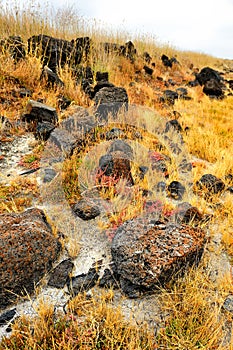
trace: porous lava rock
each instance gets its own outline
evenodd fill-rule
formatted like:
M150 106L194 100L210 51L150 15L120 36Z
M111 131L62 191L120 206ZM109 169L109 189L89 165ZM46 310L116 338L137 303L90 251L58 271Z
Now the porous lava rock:
M149 216L144 216L126 222L118 228L112 242L112 246L111 250L113 261L116 267L116 271L119 278L120 285L124 293L130 297L137 297L146 292L154 291L158 286L163 286L173 278L177 274L200 260L203 251L205 240L205 234L203 230L199 228L193 228L187 225L182 224L178 225L174 223L167 223L156 221Z
M72 207L73 211L77 216L86 221L93 219L98 216L100 215L100 210L99 206L95 204L95 203L88 199L81 199Z
M36 208L32 208L22 213L13 213L0 215L0 300L0 309L3 309L9 305L20 295L27 293L31 294L34 290L35 286L40 280L51 268L53 263L57 258L61 249L61 245L58 239L53 235L52 230L42 210Z

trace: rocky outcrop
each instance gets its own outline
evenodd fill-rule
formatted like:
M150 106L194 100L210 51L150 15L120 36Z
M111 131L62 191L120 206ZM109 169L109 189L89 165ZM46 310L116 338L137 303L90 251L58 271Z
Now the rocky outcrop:
M89 37L83 37L70 41L64 40L41 34L39 35L34 35L28 39L28 52L33 53L37 53L38 57L42 57L43 66L47 66L54 72L56 72L58 66L64 66L64 64L74 65L75 66L81 63L82 59L87 59L90 53L91 41Z
M116 272L123 292L130 297L136 297L143 293L152 291L168 282L184 269L198 262L202 254L205 241L205 235L203 230L182 224L178 225L171 223L166 224L163 222L153 220L148 216L127 221L117 229L115 236L112 243L112 257L116 268Z
M33 292L36 285L45 274L51 269L53 261L56 260L61 249L61 245L58 240L53 234L50 226L47 221L43 211L33 208L22 213L16 214L16 213L0 215L0 301L0 309L6 307L20 295Z

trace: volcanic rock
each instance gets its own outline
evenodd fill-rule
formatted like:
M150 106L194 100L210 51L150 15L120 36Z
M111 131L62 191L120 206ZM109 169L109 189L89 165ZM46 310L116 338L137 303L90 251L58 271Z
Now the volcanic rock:
M208 196L212 194L218 194L224 191L225 187L225 185L223 181L215 176L211 174L204 174L200 179L200 180L196 182L196 186L198 190L199 191L204 192L205 195Z
M127 93L125 89L120 87L109 86L107 87L102 87L95 95L94 100L96 109L96 113L97 117L101 120L105 120L108 118L108 114L112 114L114 117L119 111L119 110L123 108L128 109L128 97Z
M64 260L51 271L50 277L48 282L48 286L58 288L63 288L67 282L69 278L69 274L71 273L74 266L74 263L69 259L65 259L67 260Z
M142 217L128 221L118 228L112 242L112 256L123 292L130 297L137 297L142 293L154 291L158 287L163 286L173 278L179 272L196 263L200 260L203 251L205 240L205 235L204 231L198 228L193 228L184 224L178 225L170 223L166 224L162 222L151 219L149 217Z
M85 221L93 219L98 216L100 215L100 208L95 203L90 200L84 199L82 199L75 204L72 209L75 214L76 215Z
M94 287L98 280L99 276L99 275L96 269L94 268L90 268L88 272L89 273L79 275L71 278L69 282L68 281L67 286L71 295L74 296L78 294L80 292L87 291L92 288Z
M47 122L55 125L57 123L58 119L57 113L55 108L51 107L39 102L32 100L30 100L27 105L26 112L21 118L24 122L28 123L28 129L31 131L36 132L36 129L38 125L38 123L42 123Z
M61 244L54 236L51 228L46 219L45 215L42 210L32 208L22 213L0 214L0 269L1 273L0 278L0 309L6 307L20 295L33 292L35 286L45 274L51 269L53 261L56 260L61 249Z
M172 181L168 186L168 192L171 197L178 200L182 199L183 196L185 191L185 188L180 182L176 181Z

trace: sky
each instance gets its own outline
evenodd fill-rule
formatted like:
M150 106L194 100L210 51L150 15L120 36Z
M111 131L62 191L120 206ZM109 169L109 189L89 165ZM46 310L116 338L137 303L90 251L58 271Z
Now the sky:
M159 43L168 44L178 49L185 50L195 51L212 55L216 57L233 59L233 0L133 0L47 0L47 2L56 8L61 7L69 7L74 5L80 15L88 19L93 18L111 26L111 29L121 29L129 32L149 35L155 37Z

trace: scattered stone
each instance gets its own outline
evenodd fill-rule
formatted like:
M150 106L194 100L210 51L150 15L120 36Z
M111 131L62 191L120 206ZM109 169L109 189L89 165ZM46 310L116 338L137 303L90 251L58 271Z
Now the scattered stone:
M213 79L214 80L220 83L222 81L222 77L221 77L219 72L211 68L207 67L204 67L197 75L196 73L196 78L200 85L204 85L209 81Z
M180 182L176 181L172 181L168 186L167 188L169 195L170 196L175 199L180 200L181 200L184 194L185 190L185 188Z
M120 51L121 49L121 54L128 59L133 63L136 57L137 51L133 43L131 42L133 41L130 41L126 42L124 46L121 46Z
M16 313L16 308L9 310L5 312L0 315L0 326L2 326L8 324L15 316L17 312Z
M152 76L152 75L154 71L153 69L145 65L144 64L143 70L144 68L145 73L151 76Z
M99 275L96 269L94 268L90 268L87 274L81 274L77 276L71 278L69 282L67 284L68 289L71 295L74 296L78 295L80 292L87 291L95 286L99 278Z
M70 273L71 273L74 266L74 263L69 259L65 259L67 260L64 260L51 271L49 280L48 281L48 286L58 288L63 288L68 281Z
M96 71L96 81L98 82L103 81L107 82L105 81L109 81L109 73L107 72L102 72L98 71L97 73Z
M40 280L51 268L52 263L56 260L61 249L61 244L54 236L51 228L46 219L45 215L41 209L32 208L22 213L0 214L0 253L1 251L0 268L1 272L0 279L0 310L9 305L19 296L26 292L30 294L34 291L34 287Z
M35 138L39 140L47 141L49 139L51 132L55 129L55 125L49 122L45 122L41 123L39 122L36 127L36 130L34 134Z
M75 149L76 145L77 138L74 136L68 131L64 129L56 128L55 128L50 135L49 141L52 145L53 144L59 148L64 154L64 155L69 156L72 154L74 149Z
M177 211L175 215L176 222L181 223L188 224L192 223L193 224L197 224L201 222L203 218L203 216L197 208L192 206L191 204L187 202L184 202L177 205Z
M97 93L98 92L102 89L105 88L113 88L115 87L114 84L110 83L111 82L104 80L100 80L102 81L98 81L96 85L94 86L93 93L93 97L91 98L94 98Z
M223 181L215 176L211 174L204 174L200 179L200 180L196 182L196 186L198 190L199 191L203 191L206 196L208 196L212 194L218 194L223 192L225 188L225 185Z
M83 37L70 41L59 39L45 35L42 34L38 35L34 35L28 39L28 51L31 53L35 53L37 56L42 58L43 67L47 65L53 72L57 72L57 67L67 64L75 66L79 65L83 59L87 59L89 55L91 46L91 41L89 37Z
M131 166L129 157L124 152L120 151L111 151L111 153L109 153L101 157L99 161L99 172L97 175L97 180L98 182L103 184L108 183L110 179L106 178L107 177L111 177L113 182L117 182L122 178L127 180L127 184L130 186L134 184L134 183L131 172ZM112 181L110 181L109 186L111 182Z
M117 289L119 288L119 284L117 278L115 274L115 272L108 268L106 270L105 268L103 275L100 279L98 284L100 288L110 288Z
M176 99L177 101L178 97L178 93L174 91L170 90L165 90L162 97L160 98L161 102L164 102L170 104L170 105L174 105Z
M86 199L79 200L72 208L73 211L77 216L86 221L89 220L93 219L98 216L100 215L100 208L95 203L90 200Z
M164 54L163 54L161 58L162 62L165 67L170 67L171 68L172 67L172 63L169 58L169 57Z
M224 96L223 84L219 83L217 80L211 79L205 83L203 90L204 93L209 96L213 98L223 98Z
M144 52L142 56L144 60L147 64L150 64L152 59L152 58L148 52Z
M155 289L164 285L172 280L177 273L198 262L202 256L205 240L205 235L204 231L198 228L193 228L183 224L179 225L157 221L144 216L136 219L130 220L126 222L118 228L112 242L112 256L123 292L130 297L137 297L142 293L154 291Z
M128 109L128 97L127 93L125 89L120 87L116 87L112 86L114 87L104 87L99 90L95 95L94 99L96 110L96 116L101 120L107 120L109 114L115 115L123 108Z
M1 40L0 43L1 50L2 49L8 51L13 59L17 62L25 58L26 54L25 45L23 42L21 37L19 36L9 36L9 38Z
M30 100L27 105L26 112L26 114L25 114L21 117L22 121L28 123L28 127L31 131L36 132L36 128L38 124L38 123L42 123L47 122L55 125L58 121L58 118L57 113L55 108L51 107L39 102L32 100Z
M75 149L82 149L87 142L86 137L87 134L90 134L97 124L96 123L94 117L90 116L86 110L82 107L78 107L75 113L71 117L66 119L60 124L60 128L54 129L50 135L49 143L50 142L54 144L68 156L72 154Z

